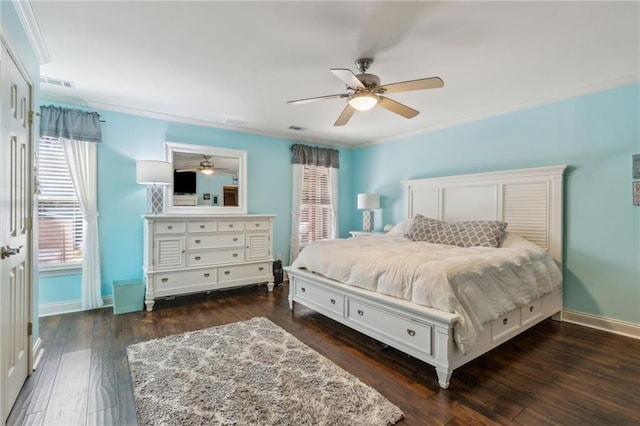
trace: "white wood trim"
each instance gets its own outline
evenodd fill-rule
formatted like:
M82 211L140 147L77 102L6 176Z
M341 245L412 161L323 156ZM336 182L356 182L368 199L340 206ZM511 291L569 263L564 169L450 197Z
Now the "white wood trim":
M13 5L20 20L27 37L32 47L37 60L40 65L46 64L51 62L51 58L42 35L36 18L33 12L30 0L12 0Z
M42 304L39 305L39 317L44 317L54 315L76 312L85 311L82 308L82 301L78 299L79 300L70 300L70 301ZM112 296L107 296L102 298L104 304L101 308L111 307L113 304L113 300Z
M631 323L619 320L580 312L566 309L563 312L563 321L601 330L629 337L633 338L640 339L640 324Z
M31 371L35 370L38 366L42 358L44 353L44 349L42 346L42 340L39 336L36 342L33 346L33 347L32 351L34 355L32 359L33 363L32 361Z

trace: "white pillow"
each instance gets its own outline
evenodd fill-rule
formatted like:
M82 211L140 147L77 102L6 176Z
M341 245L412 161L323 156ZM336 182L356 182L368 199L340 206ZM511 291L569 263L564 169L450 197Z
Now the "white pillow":
M404 236L409 232L413 219L407 219L400 222L393 227L386 235L395 236Z

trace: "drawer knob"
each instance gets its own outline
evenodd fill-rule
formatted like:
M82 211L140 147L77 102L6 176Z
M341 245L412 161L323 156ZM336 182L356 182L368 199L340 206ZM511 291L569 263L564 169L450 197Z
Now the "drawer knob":
M529 312L533 312L534 308L535 307L531 306L529 308Z
M259 267L258 269L259 271L263 271L264 269L264 267Z
M330 299L331 304L335 304L336 302L336 300L334 299Z
M409 329L407 329L407 331L408 335L413 337L414 335L415 337L415 332L416 334L415 330Z
M168 282L168 278L162 278L161 281L164 282Z
M303 286L301 289L301 290L303 293L307 291L306 290Z
M505 317L502 322L504 324L502 325L507 325L508 321L507 317L506 319Z
M201 226L200 224L200 229L204 229L205 227L206 226L202 224Z
M197 239L199 240L195 240L195 244L200 244L201 242L201 240Z
M237 242L238 240L238 238L233 238L233 242Z
M210 273L206 273L205 272L204 277L207 277L207 279L210 275Z
M235 226L232 224L227 225L231 228L232 228Z
M231 256L235 257L233 258L238 257L238 253L233 253L233 255Z
M170 230L174 228L173 227L172 225L168 225L170 226L166 226L168 227L166 228Z
M226 275L229 275L230 273L230 271L224 271L225 276Z
M256 222L255 227L259 227L260 225L261 224L257 223Z
M200 256L196 256L195 259L197 261L201 260L201 257Z
M358 315L363 316L364 312L361 310L357 310Z

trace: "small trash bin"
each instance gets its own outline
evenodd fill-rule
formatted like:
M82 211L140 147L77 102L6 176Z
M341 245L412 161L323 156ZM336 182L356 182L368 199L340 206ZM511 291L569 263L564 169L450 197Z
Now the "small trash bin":
M143 279L129 279L125 280L114 280L112 284L113 286L113 310L114 314L119 314L140 311L143 309L145 289L145 283Z

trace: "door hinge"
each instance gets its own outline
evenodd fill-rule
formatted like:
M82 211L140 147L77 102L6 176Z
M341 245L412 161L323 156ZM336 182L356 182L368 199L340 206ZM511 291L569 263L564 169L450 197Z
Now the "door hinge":
M30 336L33 334L33 322L28 322L27 327L27 335Z

